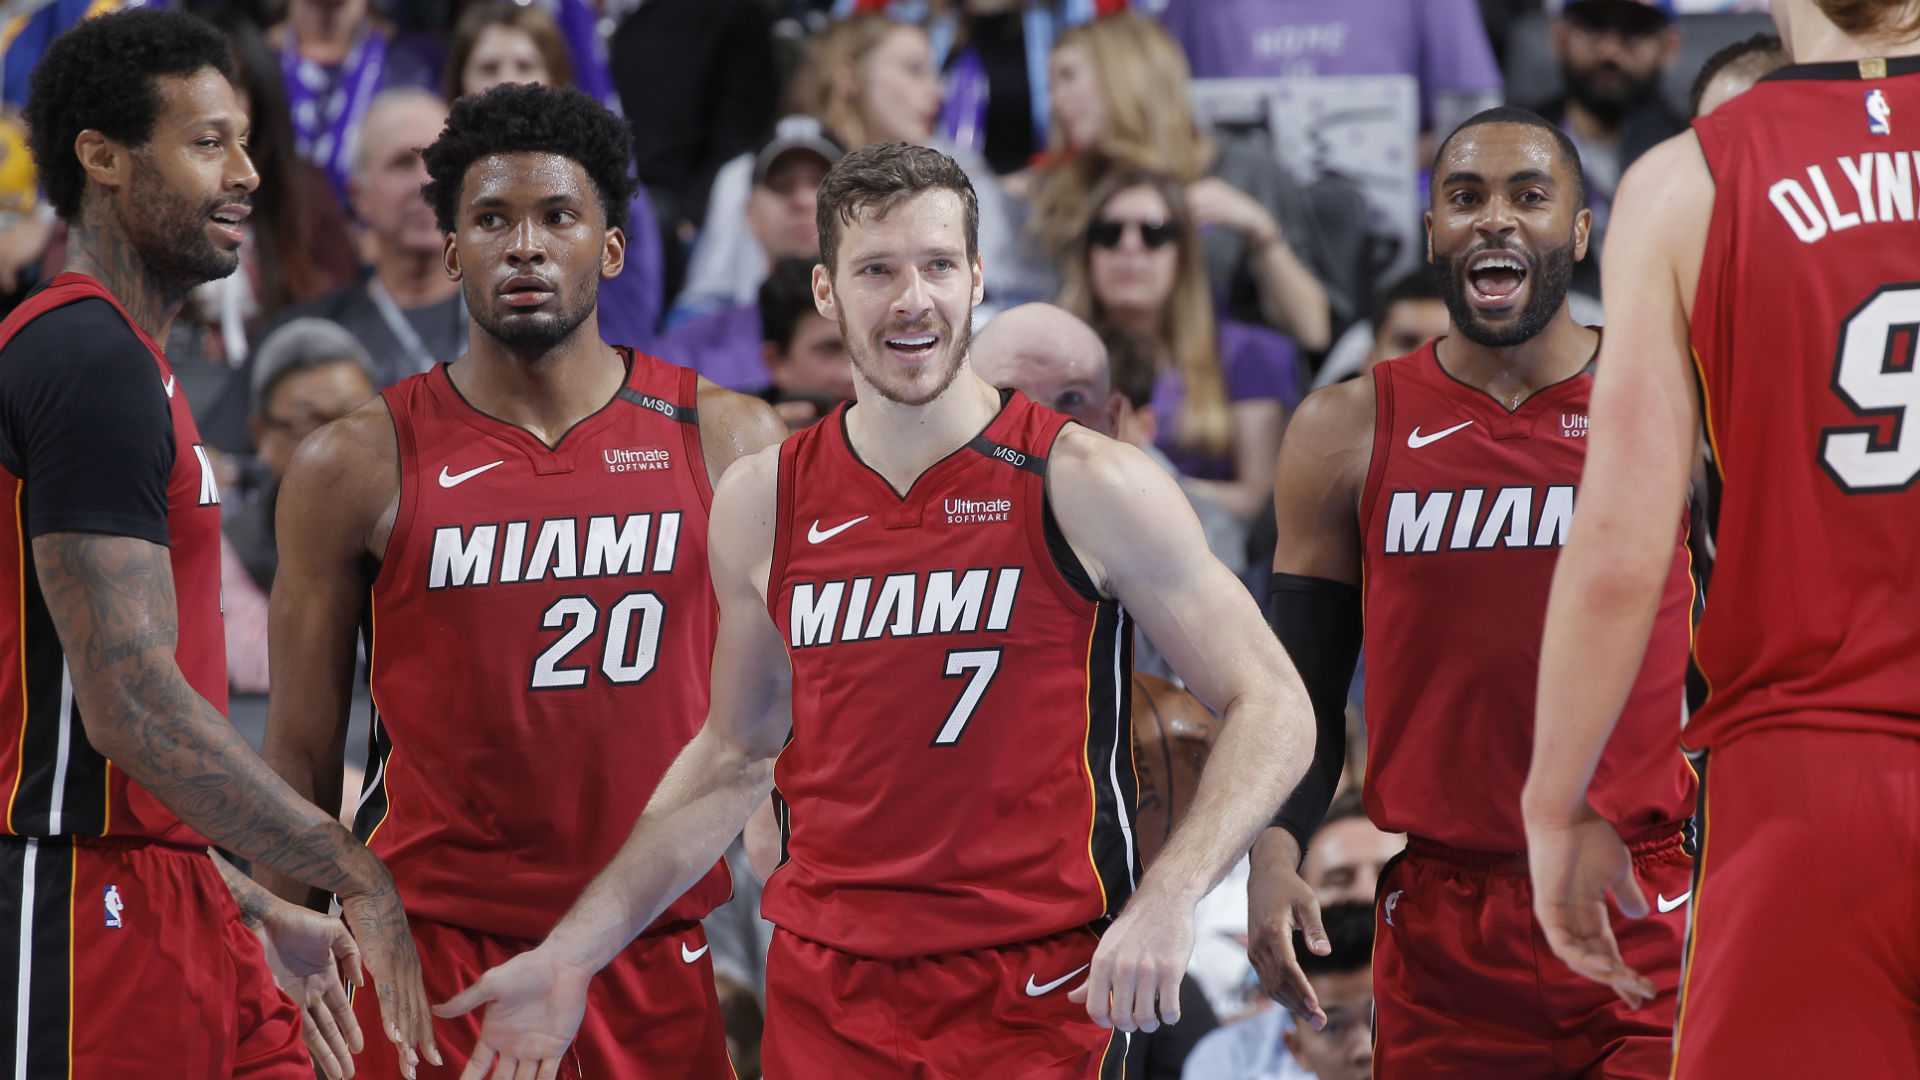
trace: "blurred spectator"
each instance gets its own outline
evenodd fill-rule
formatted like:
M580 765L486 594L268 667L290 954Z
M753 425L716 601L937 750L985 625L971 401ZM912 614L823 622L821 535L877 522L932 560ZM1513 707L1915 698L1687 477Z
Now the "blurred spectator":
M1449 333L1450 319L1440 293L1438 279L1431 265L1423 264L1394 282L1375 302L1369 323L1356 326L1329 355L1314 381L1315 388L1370 372L1378 362L1410 353L1429 340Z
M1470 116L1501 101L1502 81L1476 0L1219 0L1169 0L1161 19L1187 53L1194 78L1247 78L1408 75L1419 82L1422 130L1430 137L1445 134Z
M1061 305L1096 326L1115 325L1154 340L1160 355L1153 405L1159 427L1157 444L1179 467L1189 491L1203 494L1245 522L1267 505L1286 409L1299 399L1299 375L1293 343L1268 329L1214 317L1198 238L1182 186L1167 177L1127 170L1109 175L1096 189L1074 260L1067 265ZM1242 564L1243 554L1228 565Z
M976 155L932 137L941 102L941 92L926 31L874 14L860 14L836 23L811 42L789 98L802 115L783 119L779 133L788 138L825 135L848 152L878 142L906 142L930 146L954 157L969 176L976 191L979 214L978 240L989 301L1035 298L1046 291L1046 272L1024 251L1010 207L990 168ZM669 328L684 317L731 304L750 303L768 268L767 256L752 235L737 228L749 200L756 157L745 153L724 166L716 175L702 232L688 268L687 282L669 317Z
M1331 342L1334 327L1351 321L1366 290L1365 204L1357 189L1351 190L1350 213L1336 222L1320 217L1308 190L1295 182L1270 154L1243 139L1204 136L1195 128L1187 92L1188 66L1177 45L1153 20L1138 14L1100 19L1063 33L1050 58L1052 130L1048 157L1034 183L1035 228L1050 257L1063 261L1079 241L1093 187L1117 167L1165 172L1188 186L1188 198L1203 232L1206 272L1216 301L1237 320L1263 321L1292 335L1310 351L1319 352Z
M854 397L852 365L840 325L817 312L812 287L813 259L783 259L777 263L760 289L758 309L762 354L773 383L762 395L773 404L791 431L815 423L835 406Z
M179 362L195 354L232 366L244 361L256 330L279 311L353 283L360 270L349 221L323 171L296 154L285 88L276 62L261 33L244 20L227 29L236 60L238 96L251 121L248 150L260 174L238 272L196 288L171 337L205 331L183 349L178 341L169 341L169 358Z
M1372 954L1375 924L1373 897L1326 906L1321 913L1332 951L1325 958L1311 952L1296 931L1295 944L1302 968L1328 1019L1323 1031L1290 1022L1285 1010L1274 1008L1216 1032L1204 1039L1186 1064L1187 1080L1290 1080L1307 1075L1326 1080L1364 1080L1372 1074Z
M938 125L939 134L952 144L983 155L994 172L1003 175L1020 172L1046 143L1049 117L1047 57L1062 29L1086 20L1094 14L1093 4L1068 0L961 0L957 16L951 16L953 40L944 62L944 101Z
M241 693L267 691L267 600L277 568L275 521L278 485L299 442L314 430L345 415L372 398L374 391L367 353L345 328L321 318L300 318L287 323L261 341L252 366L251 407L248 423L268 480L223 521L222 575L230 680Z
M1689 97L1690 114L1694 118L1705 116L1721 105L1749 89L1761 78L1788 62L1782 41L1777 35L1762 33L1724 47L1706 59L1692 86Z
M687 250L700 223L708 217L708 197L718 168L760 143L773 119L778 92L770 6L760 0L644 0L620 21L608 46L615 87L633 133L639 176L657 209L667 261L663 296L679 294ZM729 302L746 303L765 268L755 272L746 292Z
M717 995L730 1063L738 1080L758 1080L762 1076L760 1048L765 1021L764 1010L753 988L723 972L716 971L715 978Z
M484 0L466 9L455 28L448 53L448 98L481 93L504 82L572 86L574 69L558 25L541 7L497 0ZM627 239L624 268L617 277L600 281L598 313L601 338L609 343L632 346L646 352L653 347L663 301L663 263L658 222L644 186L631 199L625 231Z
M37 172L28 148L25 123L12 113L0 113L0 314L8 310L40 281L43 262L56 232L64 231L52 209L39 195Z
M817 124L803 118L785 120L751 160L751 186L743 214L713 221L702 238L702 250L760 258L761 264L750 274L742 267L739 275L759 281L777 260L804 259L809 268L818 261L817 188L831 165L843 155L838 145L821 135ZM770 374L761 358L757 284L748 298L698 315L685 310L659 341L658 354L671 362L691 366L723 387L753 393L769 385Z
M1661 78L1679 54L1680 32L1671 22L1665 0L1569 0L1551 27L1551 46L1561 68L1566 92L1561 98L1536 105L1535 111L1567 132L1580 152L1593 219L1588 258L1574 266L1573 291L1600 297L1600 267L1612 198L1623 173L1641 154L1687 127L1661 94Z
M364 280L284 311L264 331L301 316L318 316L340 324L353 334L369 355L376 389L456 358L465 350L466 318L459 283L448 278L443 263L443 237L420 189L428 178L418 150L432 143L444 125L447 107L434 92L405 88L383 92L368 112L369 121L356 153L352 189L355 210L366 225L375 263ZM251 382L251 359L227 384L220 397L201 420L201 432L210 444L232 453L249 449L244 425Z
M279 51L280 67L289 102L298 155L320 167L332 183L336 196L346 202L355 143L377 96L384 90L400 87L438 88L444 48L436 38L397 32L391 23L369 11L369 0L288 0L285 20L268 31L268 44Z

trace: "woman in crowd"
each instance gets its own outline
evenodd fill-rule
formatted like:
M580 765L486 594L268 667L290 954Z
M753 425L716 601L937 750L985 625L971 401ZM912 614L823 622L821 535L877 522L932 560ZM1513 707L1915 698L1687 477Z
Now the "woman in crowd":
M1243 140L1203 136L1194 126L1188 97L1189 67L1177 44L1149 17L1129 14L1095 20L1062 33L1051 55L1050 80L1053 119L1049 154L1033 184L1035 228L1051 256L1059 261L1077 245L1094 188L1113 169L1131 167L1163 172L1186 184L1186 198L1201 228L1206 264L1220 304L1237 319L1262 321L1290 335L1311 353L1327 349L1336 328L1357 317L1365 291L1365 204L1357 189L1351 189L1348 211L1334 216L1318 212L1307 190L1292 180L1264 148Z
M990 302L1036 298L1050 291L1046 273L1022 247L1018 227L993 173L981 157L933 137L943 96L926 31L877 14L858 14L832 24L813 41L788 93L789 111L812 117L825 133L849 152L879 142L905 142L930 146L952 155L972 179L979 205L979 243ZM728 305L751 303L768 270L768 258L742 224L751 185L752 155L744 155L722 167L715 179L704 224L690 262L685 286L670 320Z
M572 86L574 73L567 44L552 17L539 6L487 0L467 8L456 25L449 48L446 91L449 99L482 92L507 82ZM625 268L618 277L601 282L599 312L601 336L608 342L647 350L653 346L662 306L663 266L657 220L644 187L639 187L629 206Z
M1169 176L1123 169L1106 175L1090 194L1090 212L1066 266L1061 305L1098 328L1114 327L1154 341L1158 371L1151 405L1159 426L1156 443L1179 468L1190 493L1207 497L1243 521L1250 521L1267 507L1287 408L1298 400L1300 375L1293 343L1269 329L1215 317L1203 253L1184 186Z

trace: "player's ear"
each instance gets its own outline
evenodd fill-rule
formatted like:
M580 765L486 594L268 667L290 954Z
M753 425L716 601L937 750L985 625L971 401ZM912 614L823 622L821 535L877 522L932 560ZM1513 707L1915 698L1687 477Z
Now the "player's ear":
M984 280L983 269L983 260L979 254L975 253L971 260L971 294L970 307L977 307L982 303L984 296L983 284Z
M75 139L74 150L88 181L107 189L117 189L125 184L129 166L125 147L96 129L85 129Z
M443 237L443 264L445 272L450 279L458 281L462 279L462 272L459 255L454 238L450 233Z
M825 318L837 320L837 301L832 288L832 275L828 267L822 263L816 263L812 272L812 289L818 313Z
M1592 214L1590 209L1583 207L1578 211L1574 225L1574 258L1576 262L1584 260L1588 252L1592 222Z
M625 250L627 239L622 229L611 227L607 229L601 259L600 276L604 279L612 279L620 275L624 266Z
M1425 248L1425 259L1428 264L1435 264L1432 242L1432 235L1433 215L1430 210L1423 213L1424 231L1423 239Z

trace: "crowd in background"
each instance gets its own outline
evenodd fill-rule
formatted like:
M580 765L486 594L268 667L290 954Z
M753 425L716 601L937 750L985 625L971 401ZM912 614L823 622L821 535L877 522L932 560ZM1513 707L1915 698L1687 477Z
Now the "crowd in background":
M266 597L275 575L274 494L298 440L399 380L463 352L467 316L458 284L447 279L418 150L437 137L451 99L509 81L572 85L606 102L632 125L640 188L630 207L625 269L601 288L601 336L695 369L719 384L767 398L792 428L812 423L854 392L845 341L813 305L816 186L840 155L876 142L909 141L952 154L977 188L986 297L975 329L1024 301L1051 301L1087 322L1104 340L1126 400L1124 430L1180 475L1217 553L1258 589L1272 553L1271 487L1286 418L1311 387L1358 374L1447 330L1447 306L1420 250L1427 164L1437 139L1475 111L1504 102L1533 108L1568 131L1585 165L1596 240L1573 282L1577 317L1596 324L1608 202L1626 166L1716 100L1695 80L1710 53L1770 27L1761 1L1559 0L600 0L392 0L186 0L231 37L260 178L239 273L197 290L166 344L209 444L223 453L229 646L236 690L266 689ZM57 0L15 19L0 38L0 290L7 308L61 265L63 228L39 199L16 117L34 61L50 39L103 0ZM1312 1058L1321 1035L1273 1028L1195 1055L1205 1077L1278 1076ZM1242 948L1211 969L1204 927L1194 974L1223 1021L1257 1006ZM1330 998L1363 963L1372 918L1331 916ZM1349 829L1375 873L1384 856L1357 813L1329 815L1327 830ZM1327 1060L1319 1075L1352 1075L1366 1040L1348 1038ZM1324 901L1368 900L1349 866ZM1739 63L1750 68L1778 55L1747 49ZM745 1030L753 999L749 984L736 1011Z

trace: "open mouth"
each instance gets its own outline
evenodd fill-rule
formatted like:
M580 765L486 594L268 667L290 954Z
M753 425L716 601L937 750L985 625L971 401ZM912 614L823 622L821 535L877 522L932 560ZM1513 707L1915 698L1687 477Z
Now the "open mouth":
M243 225L250 214L250 207L238 204L228 204L218 208L209 216L220 232L226 235L237 244L244 238Z
M927 353L933 349L940 339L936 334L912 334L891 336L884 340L884 344L891 350L911 356Z
M1477 303L1488 306L1504 306L1512 302L1522 288L1528 275L1527 264L1517 253L1505 250L1494 250L1475 255L1468 263L1466 274L1469 296Z

